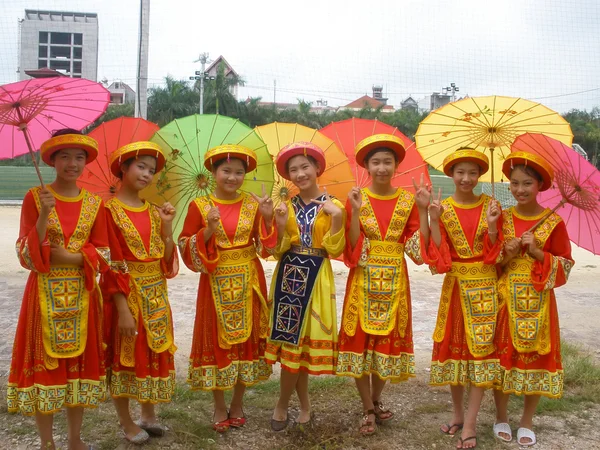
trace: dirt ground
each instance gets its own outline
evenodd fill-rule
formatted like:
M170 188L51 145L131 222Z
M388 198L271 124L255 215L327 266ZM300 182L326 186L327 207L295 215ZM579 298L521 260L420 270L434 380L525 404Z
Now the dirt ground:
M454 444L440 438L426 440L425 446L405 446L399 443L413 433L417 436L425 429L436 429L440 424L450 419L450 397L447 389L434 389L427 386L428 366L432 344L431 338L435 322L442 280L442 276L432 276L428 269L410 264L409 271L412 296L413 324L417 370L417 379L389 389L390 406L398 412L400 427L389 426L380 434L382 441L372 439L357 448L453 448ZM600 360L600 351L597 346L600 329L600 257L575 247L572 252L575 262L568 284L556 291L563 340L580 344ZM12 346L23 290L28 273L19 264L15 256L14 245L18 235L20 207L0 206L0 377L5 378L9 369ZM600 448L600 430L597 426L600 419L600 407L585 407L585 415L571 413L560 416L551 415L538 417L536 424L543 435L535 449ZM174 316L176 340L177 344L176 367L180 380L184 382L192 337L198 276L181 264L180 274L169 282L169 294ZM269 408L265 407L256 412L262 416L242 433L227 437L214 436L216 448L283 448L281 443L273 440L272 435L259 427L268 428ZM517 444L503 445L494 442L490 429L493 422L492 407L488 404L482 413L480 434L482 438L478 448L516 448ZM357 396L347 403L352 406L352 411L338 411L339 425L337 433L354 433L360 408ZM337 291L338 319L340 315L348 270L342 262L333 261ZM25 441L12 433L12 443L0 439L0 448L31 448ZM440 406L432 411L428 409L419 422L419 404L427 405L435 400ZM24 419L24 434L34 439L33 421ZM268 261L263 263L268 282L271 277L276 263ZM355 395L351 383L336 385L347 394ZM5 405L0 405L0 431L7 415ZM319 405L318 397L315 401L315 410L336 408L336 405ZM173 444L167 448L204 448L196 446L185 447ZM317 443L315 448L339 448ZM249 396L247 409L252 411L252 396ZM251 441L250 436L258 437L258 442ZM209 422L211 416L203 413ZM486 396L486 404L492 401Z

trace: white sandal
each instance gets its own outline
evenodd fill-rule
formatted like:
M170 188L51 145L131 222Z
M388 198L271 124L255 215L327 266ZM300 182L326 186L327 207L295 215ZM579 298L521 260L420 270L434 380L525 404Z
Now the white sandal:
M522 427L518 429L517 434L517 443L521 446L525 447L529 447L535 445L537 441L536 440L536 436L535 434L532 430L525 428ZM531 439L531 442L522 443L520 439L527 438Z
M507 442L511 442L512 440L512 432L509 424L504 422L505 423L495 423L493 426L493 431L496 438L502 441ZM500 435L501 432L510 436L509 438L506 438Z

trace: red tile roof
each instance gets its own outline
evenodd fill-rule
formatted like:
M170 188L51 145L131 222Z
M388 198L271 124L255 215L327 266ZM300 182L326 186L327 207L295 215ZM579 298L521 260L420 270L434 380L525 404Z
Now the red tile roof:
M389 105L386 105L379 101L367 95L365 95L344 106L344 108L357 108L361 109L362 108L369 107L375 109L379 108L379 107L383 106L382 110L383 109L393 109L393 106Z

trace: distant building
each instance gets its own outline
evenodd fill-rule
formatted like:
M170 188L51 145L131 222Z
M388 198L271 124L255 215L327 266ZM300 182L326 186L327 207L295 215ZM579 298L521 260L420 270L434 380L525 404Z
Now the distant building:
M410 96L401 102L400 107L403 110L412 110L418 113L419 109L418 102Z
M224 65L224 73L226 78L241 78L233 68L228 63L223 56L219 56L216 60L211 63L209 67L205 70L205 74L211 77L216 77L218 72L219 66L222 62ZM237 99L238 97L238 86L239 85L235 84L231 86L230 85L229 89L232 95Z
M107 88L110 93L110 104L113 105L135 103L135 91L129 86L121 81L116 81L111 84Z
M381 108L381 112L388 113L395 111L392 105L387 105L387 98L383 98L382 93L382 86L373 86L373 97L365 95L339 108L341 110L345 110L360 111L361 109L368 108L376 109Z
M97 80L98 54L98 18L96 13L63 12L25 9L25 18L20 21L20 49L18 73L21 80L29 78L24 71L47 68L53 69L71 77Z
M430 95L425 97L418 101L418 107L420 111L433 111L451 102L453 96L435 92Z

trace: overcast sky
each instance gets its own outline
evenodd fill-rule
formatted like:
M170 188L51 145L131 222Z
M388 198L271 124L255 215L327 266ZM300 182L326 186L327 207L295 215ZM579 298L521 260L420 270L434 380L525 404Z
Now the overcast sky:
M587 109L600 105L600 0L594 0L367 0L299 0L212 1L182 0L151 0L149 84L159 84L166 74L186 79L201 67L194 62L200 52L208 52L213 59L222 54L248 84L240 90L240 97L261 96L264 101L273 101L275 79L277 86L277 101L326 100L331 105L342 105L371 92L372 84L381 84L395 107L410 94L417 100L454 82L460 89L459 95L508 95L535 99L561 112L574 108ZM0 0L0 84L16 81L18 37L18 19L23 18L25 8L93 12L99 15L100 47L98 76L112 81L119 78L135 88L139 0Z

